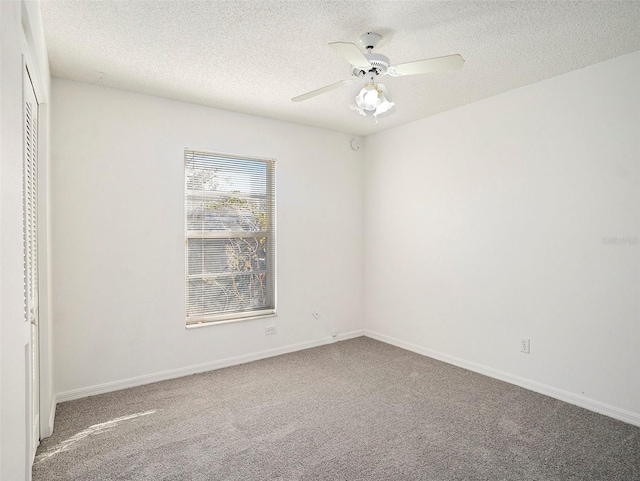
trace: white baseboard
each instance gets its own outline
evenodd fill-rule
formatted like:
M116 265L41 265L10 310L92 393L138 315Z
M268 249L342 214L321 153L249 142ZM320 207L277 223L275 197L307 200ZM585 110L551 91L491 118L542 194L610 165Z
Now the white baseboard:
M48 420L48 425L51 433L53 432L55 413L57 403L81 398L189 375L223 368L298 351L353 338L364 336L469 370L537 392L619 420L640 427L640 414L629 411L592 399L472 362L365 329L342 334L336 338L328 337L317 340L304 342L244 355L176 369L121 380L58 393L54 397Z
M629 411L547 385L462 359L407 342L366 329L364 335L373 339L389 344L438 360L503 381L519 386L524 388L610 417L640 427L640 414Z
M56 394L55 402L63 402L100 394L171 379L246 363L262 359L298 351L363 336L364 329L341 334L336 338L328 337L285 346L230 358L149 374L62 392ZM50 424L53 428L53 420Z

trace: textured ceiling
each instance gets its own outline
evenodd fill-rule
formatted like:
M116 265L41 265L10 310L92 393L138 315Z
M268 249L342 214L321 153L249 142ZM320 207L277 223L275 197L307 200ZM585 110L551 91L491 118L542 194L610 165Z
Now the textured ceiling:
M52 74L56 77L91 83L331 129L364 136L640 49L640 1L545 1L515 2L489 1L277 1L273 0L229 1L74 1L44 0L41 5ZM380 118L378 125L348 108L360 87L359 82L300 103L292 103L290 98L349 77L349 65L326 45L333 41L357 42L360 33L376 31L384 37L375 51L387 55L393 64L459 53L467 60L462 70L405 77L383 77L397 111Z

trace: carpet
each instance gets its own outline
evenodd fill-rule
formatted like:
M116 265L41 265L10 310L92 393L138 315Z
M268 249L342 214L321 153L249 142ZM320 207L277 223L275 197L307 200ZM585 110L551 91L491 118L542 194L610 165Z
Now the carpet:
M605 416L387 344L363 337L214 371L62 403L57 408L54 433L40 444L33 469L33 481L155 480L177 481L332 480L527 481L531 480L640 481L640 429Z

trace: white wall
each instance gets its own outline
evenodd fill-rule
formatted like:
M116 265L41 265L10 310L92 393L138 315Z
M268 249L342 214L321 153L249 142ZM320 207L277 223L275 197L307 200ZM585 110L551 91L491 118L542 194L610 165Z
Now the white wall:
M22 192L22 64L20 43L22 35L20 3L0 2L0 135L0 213L0 330L0 384L1 388L0 407L0 479L24 478L26 453L26 415L25 360L24 351L27 338L24 327L23 298Z
M612 60L366 138L365 157L350 150L348 135L57 79L53 83L53 271L57 392L66 399L183 373L192 369L325 341L333 327L347 334L365 328L370 335L550 394L631 422L640 423L640 246L634 243L640 234L640 93L640 52ZM188 330L184 329L182 161L184 147L278 158L278 317ZM531 355L519 353L519 338L531 338ZM265 337L264 325L278 324L278 335ZM602 239L615 237L632 245L605 245ZM309 316L312 309L322 312L321 322ZM364 178L365 226L362 232Z
M28 387L27 380L28 366L27 361L30 338L30 325L24 319L23 214L23 59L25 55L35 82L40 103L48 101L49 71L38 2L1 1L0 7L0 241L0 480L15 480L31 479L31 474L28 465L27 435L31 420L26 408ZM51 318L48 311L47 286L47 193L45 188L40 192L39 231L39 255L44 260L41 264L41 286L45 289L40 294L40 312L46 326L50 326ZM46 405L42 414L44 425L48 424L48 410L52 405L53 391L47 375L50 366L48 344L45 338L43 363L46 369L41 374L44 381L43 399ZM47 158L47 124L46 103L40 111L40 167L46 175Z
M55 381L62 400L184 372L190 367L270 350L331 339L331 328L347 333L363 329L362 232L362 152L351 151L349 135L79 83L54 78L52 86L52 172L53 246ZM184 305L183 154L185 147L233 154L277 158L278 317L185 330ZM264 326L277 324L278 334L265 337ZM315 308L322 314L319 322L310 315Z
M608 413L640 424L640 246L636 243L640 232L640 51L366 138L365 199L365 318L368 329L390 341L547 392ZM631 238L633 245L603 245L603 238ZM531 355L519 353L520 338L531 338Z

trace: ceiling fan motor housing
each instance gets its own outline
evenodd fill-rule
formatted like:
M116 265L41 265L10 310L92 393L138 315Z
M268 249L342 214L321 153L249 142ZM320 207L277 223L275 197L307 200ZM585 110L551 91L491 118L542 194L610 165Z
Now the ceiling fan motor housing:
M377 75L385 74L390 64L388 57L381 54L373 53L368 53L364 55L370 63L372 68L367 71L357 67L353 68L352 72L354 76L361 76L368 73L373 73Z

